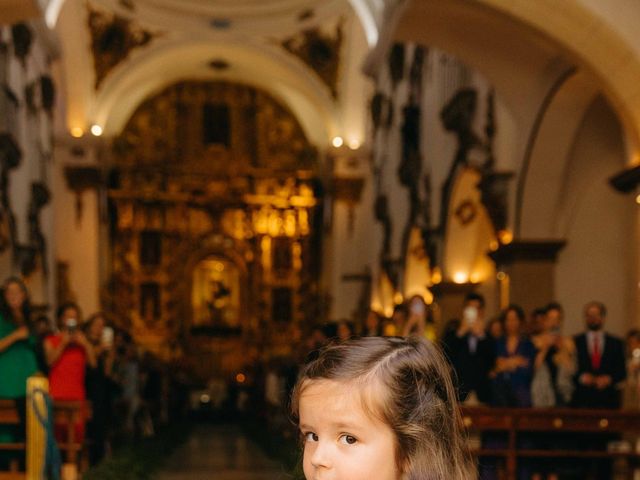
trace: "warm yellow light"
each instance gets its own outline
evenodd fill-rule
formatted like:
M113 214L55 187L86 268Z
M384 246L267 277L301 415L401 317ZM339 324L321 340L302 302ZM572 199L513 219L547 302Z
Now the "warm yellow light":
M507 230L503 230L498 233L498 235L499 239L502 244L507 245L505 244L510 244L513 240L513 234L511 231Z
M493 240L489 243L489 247L491 251L497 251L499 247L499 243L495 240Z
M361 144L358 140L351 140L349 143L349 148L352 150L356 150L360 148Z
M300 209L298 213L298 223L301 235L307 235L310 233L310 229L309 218L308 213L306 209Z
M422 295L422 296L424 300L427 305L431 305L434 301L434 296L432 292L428 290Z
M73 127L72 129L71 127L70 134L75 138L81 138L84 134L84 130L80 127Z
M283 226L283 220L281 216L278 211L272 210L269 216L268 225L268 232L272 237L276 237L280 235L281 230Z
M238 373L236 376L236 381L239 383L244 383L246 380L246 376L242 373Z
M293 260L293 266L294 270L299 271L302 269L302 247L300 243L298 242L294 242L292 246Z
M481 277L479 273L475 272L470 275L470 281L473 283L479 283Z
M284 227L285 235L289 237L295 236L297 228L296 216L296 212L293 210L286 210L284 217Z
M468 274L464 272L460 271L453 273L453 279L454 283L461 284L463 284L467 282L469 278Z
M344 142L342 138L343 137L337 136L333 138L332 143L335 148L340 148L344 143Z
M639 194L636 198L636 203L640 204L640 196Z
M397 305L399 305L403 303L404 299L402 293L398 292L396 292L396 293L394 296L394 303Z
M431 280L432 284L440 284L442 281L442 273L439 267L436 267L432 269Z
M499 271L496 276L499 281L505 280L506 276L505 272Z
M103 128L99 125L95 124L91 126L91 133L95 136L101 136L103 132Z
M272 265L271 254L271 237L264 235L261 240L262 260L262 265L265 270L268 271L270 270Z
M253 223L255 232L259 234L267 234L269 226L269 221L270 209L266 208L262 208L259 210L253 212Z

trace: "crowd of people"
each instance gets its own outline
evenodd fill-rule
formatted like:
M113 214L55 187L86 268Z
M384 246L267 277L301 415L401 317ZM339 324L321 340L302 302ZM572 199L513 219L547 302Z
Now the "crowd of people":
M493 318L486 318L484 297L471 292L465 297L460 317L449 321L439 330L432 321L429 307L419 295L397 306L389 319L371 310L360 325L346 321L315 327L306 335L291 335L304 338L289 362L275 363L291 378L291 363L306 364L322 346L333 341L342 341L355 336L420 336L440 344L451 365L460 401L467 404L482 404L500 407L531 407L640 408L640 330L631 329L624 340L605 331L607 309L604 304L594 301L584 305L585 333L573 336L562 334L564 315L562 306L555 302L535 309L528 317L519 305L510 305ZM286 393L278 398L286 400ZM271 392L268 398L277 398Z
M358 336L393 337L420 337L440 345L451 367L458 398L464 404L483 404L500 407L640 408L640 331L633 329L624 340L606 332L606 306L599 302L588 302L584 308L585 333L573 336L562 335L564 313L561 304L553 303L534 310L528 317L518 305L509 305L496 318L487 319L484 297L470 292L461 306L460 316L438 329L432 320L430 308L419 295L396 307L391 318L385 318L372 310L360 324L343 321L312 327L306 333L296 324L286 336L291 348L289 354L257 363L245 371L252 398L243 404L259 415L261 411L277 432L287 432L286 408L301 367L315 359L322 347ZM111 325L103 313L95 313L83 321L79 307L73 303L65 303L57 309L55 323L43 315L33 318L27 288L19 278L12 277L4 282L0 301L0 399L13 399L23 421L25 417L26 379L38 372L48 377L50 394L54 401L81 401L91 405L91 416L75 425L76 440L88 439L90 463L97 464L107 453L115 437L153 434L156 424L167 420L170 412L184 412L183 407L174 408L172 394L186 391L183 385L176 389L169 367L149 353L143 355L128 333ZM17 441L25 429L0 425L0 442ZM55 434L59 441L65 441L66 429L58 425ZM0 456L0 470L7 458Z
M386 318L372 311L360 322L341 321L311 328L306 334L293 325L289 335L293 349L290 356L268 363L263 388L265 405L266 419L274 434L294 435L288 429L287 407L299 370L317 358L325 345L339 345L354 337L380 336L385 337L420 337L439 345L449 363L458 399L462 404L512 408L549 407L604 409L640 409L640 330L629 330L625 340L605 331L607 309L601 302L588 302L583 309L585 331L577 335L563 335L564 312L561 304L554 302L534 310L528 317L518 305L509 305L494 318L486 318L484 297L472 292L464 299L459 316L438 329L432 320L430 308L419 295L395 307L392 317ZM568 478L584 478L583 466L570 461L556 460L550 464L537 460L523 463L519 468L519 478L549 479ZM555 435L553 440L526 436L523 441L560 449L576 443L577 439L571 436ZM506 448L505 440L499 434L482 436L483 449ZM480 466L482 480L498 478L496 461L484 460ZM579 442L592 441L595 449L606 448L607 437L580 437ZM601 478L610 478L610 464L605 460L596 466Z
M24 434L27 379L39 373L48 377L50 395L54 401L78 401L82 406L81 419L75 426L75 440L88 444L90 464L96 464L104 458L114 440L139 435L153 435L155 426L160 422L166 421L170 409L170 391L168 368L150 353L140 354L139 349L127 332L111 326L103 313L98 312L83 320L79 306L71 302L60 305L56 312L55 323L45 316L32 317L28 290L20 278L12 277L4 282L0 299L0 393L0 399L14 400L22 422L19 426L0 425L0 442L7 443L23 441ZM65 425L55 425L55 437L60 442L66 440L67 430ZM0 454L0 470L5 469L10 462L15 461L15 455Z

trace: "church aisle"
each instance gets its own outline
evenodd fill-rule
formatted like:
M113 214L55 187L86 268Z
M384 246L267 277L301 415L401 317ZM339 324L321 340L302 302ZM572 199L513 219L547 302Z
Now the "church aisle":
M235 426L205 425L199 425L194 431L186 444L181 447L168 459L167 464L163 471L157 476L157 480L283 480L290 478L278 463L271 460Z

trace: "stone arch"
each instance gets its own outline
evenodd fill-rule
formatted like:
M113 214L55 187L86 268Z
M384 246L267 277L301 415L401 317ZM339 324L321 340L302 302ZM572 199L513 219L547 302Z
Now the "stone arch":
M568 157L587 110L598 93L598 86L584 73L576 73L566 80L551 99L547 108L541 112L540 124L536 137L531 139L532 143L530 155L525 161L519 180L516 203L515 235L519 237L530 239L543 239L556 238L560 233L553 221L562 203L563 186L566 180Z
M337 111L330 95L325 86L302 67L275 49L270 52L263 46L254 48L250 45L224 42L213 44L206 42L184 41L178 43L174 42L153 48L137 57L135 64L120 66L105 82L89 115L95 122L103 126L106 135L117 134L135 109L143 100L173 83L188 78L207 80L224 80L244 83L266 91L286 105L301 123L308 138L317 146L324 146L340 129ZM233 59L232 67L227 72L217 73L208 68L208 62L218 55Z

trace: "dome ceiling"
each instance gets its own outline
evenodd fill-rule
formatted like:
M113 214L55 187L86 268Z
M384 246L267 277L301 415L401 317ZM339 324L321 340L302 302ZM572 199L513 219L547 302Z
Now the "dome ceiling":
M93 0L97 3L121 15L135 17L146 24L155 26L170 31L180 30L208 32L233 33L279 37L320 23L350 9L349 0L325 0L321 2L314 0Z

